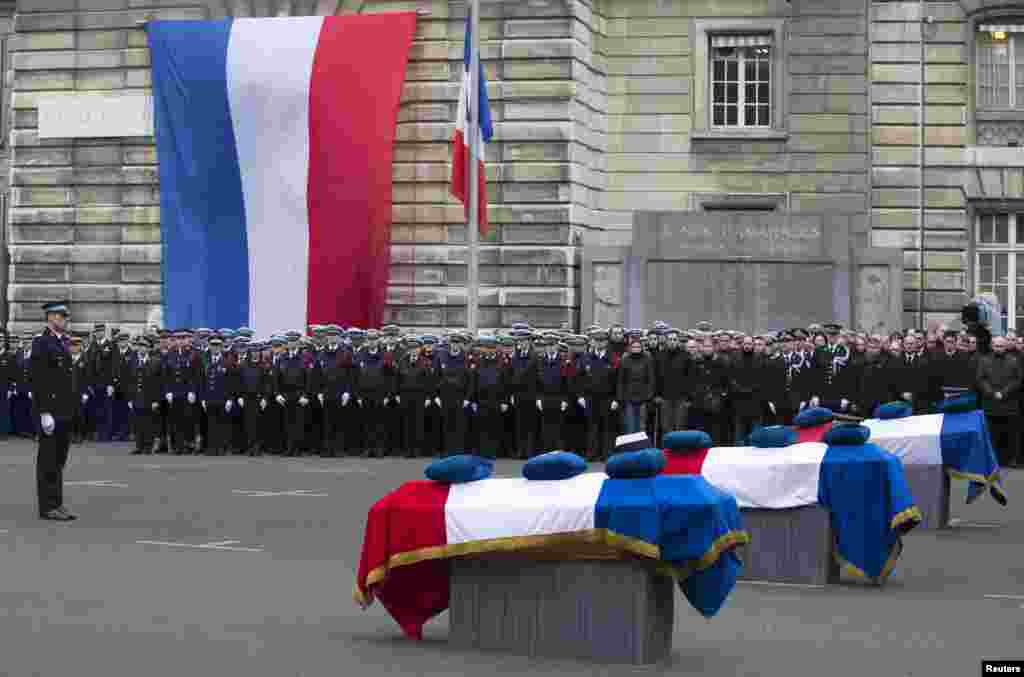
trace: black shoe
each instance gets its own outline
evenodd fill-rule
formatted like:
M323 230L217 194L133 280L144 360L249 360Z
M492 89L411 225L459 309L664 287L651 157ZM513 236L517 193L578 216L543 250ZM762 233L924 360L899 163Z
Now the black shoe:
M73 513L63 506L62 506L57 509L61 512L70 520L77 520L77 515Z
M75 519L75 517L59 509L53 509L39 515L41 519L53 521L70 521Z

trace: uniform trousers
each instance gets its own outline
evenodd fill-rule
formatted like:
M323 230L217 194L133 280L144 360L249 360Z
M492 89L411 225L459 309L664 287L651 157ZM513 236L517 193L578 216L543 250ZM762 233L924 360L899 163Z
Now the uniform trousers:
M463 407L463 398L453 395L446 397L442 396L441 416L443 421L441 443L441 455L447 455L464 453L467 449L468 437L468 418L471 412L468 407Z
M388 408L384 405L383 396L364 397L358 414L362 425L361 447L364 455L384 455L388 439L386 428L389 423L387 419Z
M260 408L260 395L248 395L242 398L244 403L241 409L240 415L242 432L242 441L240 448L247 453L254 455L260 452L265 438L264 422L265 414Z
M410 457L420 457L432 455L433 451L429 446L426 430L426 393L406 392L401 395L402 419L404 431L404 438L403 445L405 454Z
M593 403L585 399L586 407L580 407L577 401L570 400L568 404L568 408L565 416L563 433L565 450L585 456L587 445L587 424L589 412Z
M132 414L132 421L134 432L136 450L143 453L151 450L154 442L159 440L158 435L160 431L160 410L159 403L147 403L135 402Z
M63 506L63 473L68 458L70 442L70 421L66 419L55 418L54 430L51 435L39 434L36 469L38 506L40 515Z
M614 450L614 443L618 430L619 412L611 410L611 398L606 398L589 400L587 414L587 443L586 448L587 458L591 460L606 459Z
M124 393L116 392L111 405L112 416L111 433L112 439L126 441L130 435L133 416L129 406L129 399Z
M272 453L282 453L286 447L286 427L285 406L278 403L275 396L267 396L267 406L263 411L263 438L265 442L265 448Z
M198 431L196 423L196 413L197 403L189 403L185 395L176 395L170 404L169 411L169 429L172 448L177 452L183 452L188 445L194 441Z
M207 422L207 451L212 454L220 454L228 449L231 440L232 422L232 415L225 410L226 402L208 401L205 410Z
M343 406L339 395L330 399L325 399L325 447L327 455L335 457L347 455L354 446L356 439L353 429L354 419L353 413L358 410L356 403L350 400L348 404Z
M476 419L476 426L478 434L478 442L477 446L480 455L490 458L497 458L501 450L504 419L499 403L481 403L478 409Z
M549 397L541 399L543 410L537 413L540 423L539 448L532 451L530 455L561 449L564 443L563 438L563 423L565 416L561 409L562 398L558 397L554 398Z
M286 395L286 403L284 407L284 425L286 432L286 448L289 454L294 455L303 450L306 442L306 429L309 418L309 405L300 405L298 395Z
M623 426L624 434L631 434L645 431L647 423L647 406L645 402L632 402L628 401L624 403L623 422Z
M516 455L519 459L527 459L536 453L538 449L537 441L538 429L538 413L536 409L534 400L520 395L516 400L512 407L514 422L513 432Z

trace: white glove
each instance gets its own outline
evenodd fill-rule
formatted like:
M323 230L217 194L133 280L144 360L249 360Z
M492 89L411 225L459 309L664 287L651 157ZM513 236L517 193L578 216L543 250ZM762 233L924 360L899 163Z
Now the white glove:
M300 405L304 407L308 405L309 401L305 396L301 396L298 401Z
M401 399L399 395L397 395L396 394L395 399L396 404L401 404Z
M610 404L610 410L613 411L617 411L619 406L618 402L613 400Z
M561 411L564 412L567 410L568 406L567 402L563 401L562 400L560 407Z
M205 400L201 402L201 405L204 411L208 410L207 409L207 403Z
M324 395L321 393L317 395L317 398L320 404L323 405L324 403Z
M81 397L81 402L84 404L86 404L88 400L88 396L87 394L83 394Z
M995 395L995 399L1000 400L1004 399L1003 398L1003 393L1001 392L997 392L993 395Z
M429 408L432 404L432 400L428 399L426 399L425 402L425 408Z
M849 401L845 398L841 400L841 408L844 412L845 411L847 410L849 406Z
M265 399L261 399L259 405L261 410L265 410L268 404L266 399L264 398Z
M464 400L463 402L463 406L464 408L468 408L470 404L471 403L467 400Z
M173 395L172 393L168 393L165 395L165 399L168 403L172 403L173 399Z
M129 401L128 404L129 410L133 412L134 408L133 402Z
M509 409L509 405L504 403L500 405L500 409L502 413L506 413Z
M903 393L902 394L902 399L909 401L912 399L912 394L909 392L905 392Z
M472 403L471 405L471 409L474 414L478 413L479 407L477 403Z
M112 385L108 385L106 388L107 396L111 398L114 394L114 388Z
M511 396L510 399L510 403L513 408L516 404L516 400L515 396Z
M187 396L187 401L188 399L189 404L194 404L196 401L196 397L194 393L190 392L189 392Z
M228 414L232 411L233 405L233 401L228 399L225 403L225 410Z
M543 410L543 406L542 401L538 399L537 401L536 399L536 407L538 411L542 412Z
M434 400L436 406L440 408L442 406L442 402L440 398L439 397L435 397Z
M31 401L33 398L33 394L30 390L28 393L28 397Z
M245 404L244 398L240 397L238 398L237 399L237 403L239 407L240 408L244 408Z
M275 399L275 400L278 404L282 406L286 404L286 401L283 395L279 394L278 394Z
M384 406L388 406L390 403L390 397L385 397L383 401Z
M157 402L153 402L151 406L152 411L157 412L159 409L159 403Z
M577 401L578 406L585 409L586 407L586 402L585 398L581 397L579 397Z
M799 410L801 410L801 411L806 408L807 404L806 402L800 402L799 406Z
M12 398L14 394L13 391L8 391L7 394L7 399L11 399Z
M341 398L341 402L342 406L347 406L351 398L350 394L346 392L342 394Z
M768 404L770 410L773 415L777 414L776 408L773 402L769 402Z
M818 407L820 403L820 400L818 396L817 396L812 397L810 401L810 405L813 409L814 408Z
M42 432L46 435L50 435L54 432L55 426L55 421L51 414L47 413L43 413L41 416L41 426Z

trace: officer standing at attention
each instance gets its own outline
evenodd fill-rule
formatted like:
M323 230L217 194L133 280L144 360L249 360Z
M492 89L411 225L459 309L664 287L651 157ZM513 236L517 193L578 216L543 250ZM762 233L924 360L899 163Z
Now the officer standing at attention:
M67 521L77 518L63 506L63 472L69 452L71 427L78 403L78 396L74 389L69 337L65 333L69 310L66 303L58 302L44 305L47 327L33 340L30 369L33 392L33 415L40 425L40 431L36 469L39 516L45 520Z

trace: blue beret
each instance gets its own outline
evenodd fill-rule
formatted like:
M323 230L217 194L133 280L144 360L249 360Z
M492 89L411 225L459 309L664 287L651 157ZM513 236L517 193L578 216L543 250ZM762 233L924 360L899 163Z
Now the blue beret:
M587 468L587 463L582 457L574 453L562 451L553 451L531 458L523 467L523 476L529 480L560 480L572 478L584 472Z
M779 448L792 445L797 442L798 436L796 432L792 427L786 426L770 426L756 429L750 436L750 444L755 447L762 448Z
M54 302L45 304L41 307L46 314L52 313L58 313L66 315L70 314L68 303L64 301Z
M865 426L856 424L841 424L835 426L824 435L823 440L825 444L838 446L851 445L860 445L865 443L869 439L871 432L869 428Z
M611 478L629 479L653 477L659 474L664 468L666 461L664 453L658 449L650 448L637 451L625 452L614 454L610 457L606 465L606 472Z
M896 401L880 405L876 409L874 413L876 418L883 420L888 420L908 417L912 415L912 407L907 403L900 401Z
M820 407L807 408L800 412L795 418L793 422L796 427L801 428L811 427L828 423L834 419L834 412L828 408Z
M494 461L485 457L468 454L459 454L436 460L429 465L425 471L426 477L434 481L446 483L462 483L480 480L488 477L493 473Z
M971 411L978 409L978 402L975 393L964 393L964 394L945 400L939 403L937 409L942 413L959 413Z
M664 437L663 442L664 446L674 451L678 451L710 448L713 443L711 437L706 432L698 430L685 430L683 431L676 431L669 433Z

